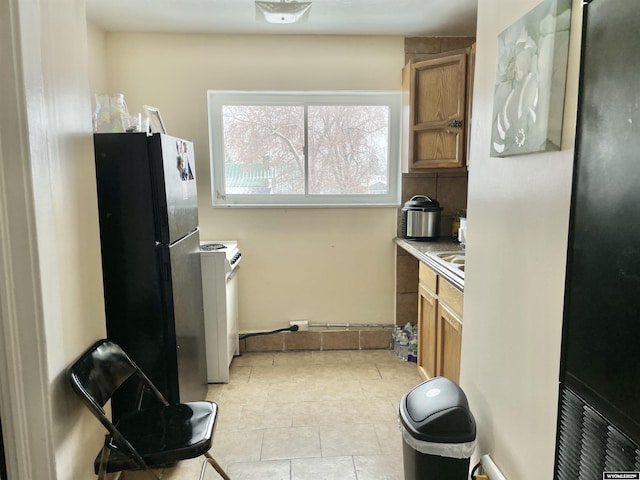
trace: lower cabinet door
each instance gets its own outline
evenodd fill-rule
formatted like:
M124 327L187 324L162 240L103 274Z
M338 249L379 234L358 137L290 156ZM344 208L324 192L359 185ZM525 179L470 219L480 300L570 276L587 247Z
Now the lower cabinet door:
M418 291L418 372L424 379L428 379L437 375L436 371L437 339L437 302L435 294L426 288L423 284L419 284Z
M460 318L449 308L440 301L437 307L437 328L438 332L437 347L437 370L439 375L444 376L456 382L459 382L460 370L460 362L462 335L462 323Z

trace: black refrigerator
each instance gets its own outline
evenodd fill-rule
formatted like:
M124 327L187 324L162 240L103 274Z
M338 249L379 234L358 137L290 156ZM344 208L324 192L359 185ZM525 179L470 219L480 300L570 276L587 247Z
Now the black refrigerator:
M203 305L194 155L192 142L162 134L148 136L144 133L94 134L94 141L107 337L120 345L133 359L171 403L205 399L207 387ZM112 414L115 420L133 407L136 392L126 388L123 394L113 399Z
M584 15L576 151L569 236L560 379L560 398L556 455L556 478L571 480L586 478L638 478L634 477L605 477L603 472L640 471L640 114L640 17L637 2L626 0L592 0L584 5Z

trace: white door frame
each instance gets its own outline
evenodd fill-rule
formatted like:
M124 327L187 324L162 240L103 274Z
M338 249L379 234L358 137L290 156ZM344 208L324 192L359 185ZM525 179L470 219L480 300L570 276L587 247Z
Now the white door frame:
M43 177L47 177L48 150L40 148L49 139L29 135L34 131L40 136L45 115L43 67L40 61L41 21L40 1L3 0L0 5L0 89L2 100L0 115L0 411L5 442L8 480L43 480L56 478L55 449L50 400L51 380L48 373L47 348L44 324L45 311L42 288L41 264L38 252L38 234L44 238L49 232L36 227L36 204L50 200L50 187L40 190ZM34 192L39 196L36 203Z

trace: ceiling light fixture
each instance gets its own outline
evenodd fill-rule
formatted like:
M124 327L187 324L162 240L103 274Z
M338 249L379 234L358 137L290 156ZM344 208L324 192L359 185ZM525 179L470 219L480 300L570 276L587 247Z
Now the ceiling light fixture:
M270 23L285 24L296 23L306 17L311 7L312 2L303 2L280 0L279 2L255 0L256 12L261 14L266 22Z

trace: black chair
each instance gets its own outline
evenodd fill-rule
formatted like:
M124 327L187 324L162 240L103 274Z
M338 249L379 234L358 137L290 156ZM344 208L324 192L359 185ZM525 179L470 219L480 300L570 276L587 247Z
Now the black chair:
M200 474L200 480L204 477L207 463L211 465L223 479L230 480L226 473L208 452L212 444L218 405L208 401L201 401L170 405L164 397L146 376L119 346L108 340L100 340L85 352L68 370L73 389L108 431L103 447L94 463L94 468L99 480L104 480L106 473L130 470L144 470L153 478L159 478L152 470L172 465L179 461L204 455L205 459ZM108 419L103 408L122 384L127 380L137 382L139 387L137 409L122 416L115 425ZM158 402L158 407L141 407L146 393L153 395Z

